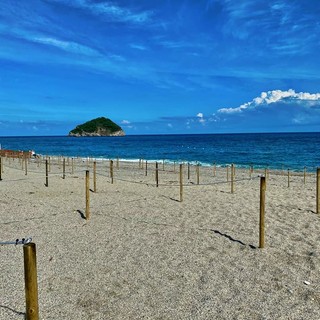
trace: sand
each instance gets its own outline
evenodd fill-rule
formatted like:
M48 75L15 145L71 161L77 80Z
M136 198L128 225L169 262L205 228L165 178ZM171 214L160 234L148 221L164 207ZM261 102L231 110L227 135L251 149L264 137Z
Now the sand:
M316 182L314 174L307 176L305 185L301 173L291 177L289 188L286 173L271 171L267 180L265 248L259 249L259 218L260 174L265 173L254 170L251 180L247 169L237 169L234 194L230 192L230 183L226 183L226 168L218 168L214 177L212 167L200 167L200 185L197 185L196 170L192 165L188 181L186 165L184 171L183 203L179 201L179 178L178 167L159 165L159 188L155 186L155 164L149 163L147 177L144 169L139 169L139 163L120 162L119 169L114 168L114 184L109 178L109 162L97 162L97 191L90 193L90 220L85 220L85 179L86 161L77 160L72 175L70 161L66 168L66 177L62 180L62 161L52 160L48 187L45 187L45 166L35 161L29 162L27 176L18 160L3 159L4 165L0 187L0 242L31 236L37 247L37 260L40 319L320 319L320 222L316 210ZM25 319L25 303L23 259L23 245L0 246L0 319ZM90 163L90 176L92 189L92 163Z

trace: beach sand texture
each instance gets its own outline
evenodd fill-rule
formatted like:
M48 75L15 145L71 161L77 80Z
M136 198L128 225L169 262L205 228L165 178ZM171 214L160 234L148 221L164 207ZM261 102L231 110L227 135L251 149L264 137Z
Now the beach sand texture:
M213 176L213 167L200 167L200 185L197 185L195 165L190 168L190 180L187 179L187 165L184 166L183 202L179 202L179 167L166 164L164 169L159 163L159 188L155 186L155 163L148 163L148 176L138 163L120 162L118 170L114 161L114 184L109 178L109 162L97 161L97 193L90 192L90 220L85 220L85 178L86 162L77 158L73 175L69 158L66 170L66 178L62 180L62 162L52 161L48 187L45 187L45 166L34 161L29 163L27 176L18 160L3 159L4 166L0 186L0 242L31 236L37 247L38 284L40 319L320 319L320 221L316 211L316 174L308 175L304 184L302 175L291 175L289 188L286 173L271 171L267 180L265 248L259 249L259 220L260 174L265 172L254 171L250 181L248 169L237 169L234 194L230 192L230 183L226 183L226 168L217 168L216 177ZM0 282L0 319L24 319L25 305L23 260L23 246L0 246L1 267ZM92 163L90 163L90 176L92 188Z

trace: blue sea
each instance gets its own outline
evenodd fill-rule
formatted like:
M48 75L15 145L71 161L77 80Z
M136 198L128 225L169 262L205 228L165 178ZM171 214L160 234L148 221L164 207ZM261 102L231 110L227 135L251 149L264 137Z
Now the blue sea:
M289 168L293 170L302 170L305 166L309 172L320 166L320 133L265 133L263 134L210 134L188 135L131 135L123 137L71 137L65 136L9 137L0 137L0 142L2 149L25 150L34 150L37 154L46 155L57 155L64 156L104 158L108 159L117 158L128 160L144 159L149 161L184 162L198 163L202 165L210 165L214 163L223 166L233 163L239 166L246 167L252 165L263 168L267 166L274 169Z

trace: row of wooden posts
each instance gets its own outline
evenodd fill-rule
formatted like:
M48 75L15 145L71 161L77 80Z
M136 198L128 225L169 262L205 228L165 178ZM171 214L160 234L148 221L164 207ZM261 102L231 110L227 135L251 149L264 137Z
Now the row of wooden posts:
M48 187L49 185L49 172L51 169L50 157L45 160L46 179L45 186ZM232 163L231 168L231 177L230 181L231 187L231 193L234 193L235 171L235 167ZM183 193L183 181L182 164L180 164L180 200L182 203ZM114 184L114 161L110 159L110 173L111 183ZM159 166L157 161L155 167L155 177L156 187L160 186L159 185ZM320 209L319 208L319 193L318 189L319 179L319 169L317 169L317 208L316 212L319 213ZM62 160L62 178L65 179L66 173L66 161L64 157ZM96 161L93 162L94 186L94 193L96 190ZM200 183L200 167L198 164L196 167L196 179L198 186ZM0 182L2 179L2 174L3 170L2 157L0 157ZM24 164L25 173L27 176L27 162L28 158L25 158L22 164ZM188 162L187 167L187 173L188 181L190 178L190 165ZM149 162L145 161L145 175L148 176L148 163ZM288 187L290 187L290 171L288 168L287 172L288 180ZM74 158L71 158L72 175L74 172ZM250 166L249 173L250 179L252 178L253 166ZM306 181L306 169L305 167L303 178L305 185ZM143 161L139 159L139 167L143 169ZM214 164L213 171L213 175L216 176L216 164ZM227 182L229 182L229 167L227 167ZM265 170L265 175L266 179L269 175L269 172L267 168ZM119 157L116 162L117 169L119 167ZM163 171L164 169L164 160L163 162ZM86 164L89 166L89 163ZM68 162L69 164L69 157ZM175 165L174 170L175 172Z
M19 158L19 161L21 161L22 168L27 176L28 172L28 164L29 158L25 157L26 158ZM51 172L51 158L47 156L45 161L46 167L46 172ZM64 157L62 160L62 178L65 179L66 171L66 160ZM199 163L196 167L197 183L198 185L200 182L200 167ZM232 163L231 168L231 182L233 177L235 177L235 167ZM71 174L74 174L74 158L71 158L71 170ZM287 169L287 175L288 187L290 187L290 169ZM149 162L145 161L145 176L149 175L148 174L148 163ZM252 164L249 168L249 176L251 180L253 171L253 167ZM227 181L230 181L229 166L227 166L226 169L227 177ZM306 167L304 167L303 179L304 185L306 182ZM216 162L213 165L213 176L216 176ZM2 170L0 170L0 181L1 179L1 173L3 172L2 164L2 160L0 156L0 166ZM188 163L187 174L190 180L190 163ZM143 161L141 158L139 161L139 168L143 169ZM265 177L268 178L269 174L268 168L265 168ZM119 158L117 158L116 163L116 168L119 169ZM157 172L159 169L157 161L156 163L156 176L158 176ZM62 158L58 157L58 165L61 166L61 159ZM164 166L165 162L163 159L162 165L162 169L164 172ZM174 172L176 172L176 162L174 162ZM70 159L67 157L67 164L70 165ZM110 160L110 167L113 166L113 160ZM89 158L87 158L87 166L89 169ZM39 159L37 159L39 165L40 164ZM94 160L94 165L96 163ZM45 184L48 185L48 183Z
M38 292L37 277L36 248L35 243L29 243L23 245L24 259L25 285L26 309L26 320L39 320ZM266 181L266 177L260 177L260 204L259 227L259 248L265 248L265 203ZM90 187L89 170L87 170L85 182L86 184L86 219L90 219ZM317 170L316 195L317 202L316 207L316 212L319 213L320 207L319 196L320 198L320 167ZM179 177L180 175L180 200L182 203L183 197L183 165L180 163ZM96 173L96 163L94 163L94 192L96 192L96 181L95 177ZM113 184L113 162L111 159L110 168L110 172ZM233 181L234 172L234 168L232 165L231 174L231 181ZM46 172L48 172L48 163L46 160ZM158 163L156 163L156 175L158 171ZM0 157L0 172L2 171L1 167L2 163ZM47 173L46 178L47 180Z

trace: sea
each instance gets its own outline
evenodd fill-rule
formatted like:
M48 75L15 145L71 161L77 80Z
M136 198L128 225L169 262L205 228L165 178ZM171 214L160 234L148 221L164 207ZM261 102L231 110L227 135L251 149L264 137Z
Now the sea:
M318 133L279 133L235 134L194 134L172 135L129 135L122 137L80 137L58 136L0 137L0 144L2 149L19 150L34 150L36 154L53 156L88 157L99 159L114 159L118 158L122 160L135 161L142 159L150 161L164 161L169 163L178 162L196 163L206 167L215 164L219 166L225 166L233 163L240 167L247 167L251 165L262 168L279 169L287 168L292 170L301 171L305 168L309 171L313 171L320 166L320 132Z

